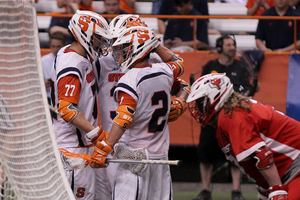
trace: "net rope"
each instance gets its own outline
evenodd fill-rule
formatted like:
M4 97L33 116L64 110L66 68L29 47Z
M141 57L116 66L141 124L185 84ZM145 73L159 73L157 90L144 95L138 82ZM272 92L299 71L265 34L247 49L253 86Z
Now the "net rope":
M0 3L0 198L9 200L22 199L30 200L39 199L59 200L68 199L74 199L72 192L66 180L54 138L51 123L42 76L42 70L40 64L40 51L37 38L37 27L34 3L32 0L1 0Z

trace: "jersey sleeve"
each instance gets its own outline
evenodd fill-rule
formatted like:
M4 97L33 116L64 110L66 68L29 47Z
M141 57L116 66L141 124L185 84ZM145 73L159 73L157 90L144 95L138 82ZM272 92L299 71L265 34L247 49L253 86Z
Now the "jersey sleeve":
M78 103L80 97L81 85L79 78L75 75L68 75L66 76L61 78L58 83L58 100L64 100L71 103L75 104L79 104Z

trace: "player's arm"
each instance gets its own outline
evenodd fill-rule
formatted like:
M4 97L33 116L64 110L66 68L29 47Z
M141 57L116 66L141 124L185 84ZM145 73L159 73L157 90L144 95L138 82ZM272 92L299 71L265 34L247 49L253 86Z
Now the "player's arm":
M67 75L59 80L58 85L58 97L57 110L61 118L63 118L66 122L71 124L78 128L79 129L87 133L95 129L95 127L87 120L83 114L77 107L78 102L79 100L81 88L81 84L79 78L75 75Z
M268 147L267 146L263 146L259 148L256 151L251 154L251 157L256 160L256 167L268 183L270 187L267 191L268 197L270 199L278 199L287 200L288 192L288 186L283 184L282 183L276 166L274 162L274 158L272 153Z
M129 129L134 119L135 109L136 104L137 104L134 98L133 98L125 92L119 91L118 100L119 105L116 111L116 116L113 121L114 122L111 128L109 135L107 139L100 142L97 142L97 144L94 148L94 152L93 152L91 157L93 161L92 160L91 166L94 167L105 167L105 161L107 156L113 149L113 147L119 140L124 133L126 129Z
M170 111L169 115L168 122L172 122L175 121L185 112L186 108L186 100L190 92L190 87L188 83L182 79L181 79L177 77L174 82L173 85L171 93L172 95L176 95L171 97L171 102Z
M173 52L169 49L162 45L160 45L156 48L155 52L159 55L163 62L166 62L171 61L172 57L175 55L174 52Z

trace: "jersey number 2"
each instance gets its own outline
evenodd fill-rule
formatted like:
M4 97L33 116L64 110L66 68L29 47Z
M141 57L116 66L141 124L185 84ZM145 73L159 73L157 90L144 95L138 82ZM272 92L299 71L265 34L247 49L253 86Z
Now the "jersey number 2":
M165 91L160 91L154 93L151 99L151 106L155 106L159 104L160 101L162 101L162 107L160 108L155 109L150 120L148 128L148 132L153 133L157 132L162 131L165 125L166 121L167 120L163 120L159 125L158 122L158 121L160 117L164 117L167 113L168 109L168 96Z

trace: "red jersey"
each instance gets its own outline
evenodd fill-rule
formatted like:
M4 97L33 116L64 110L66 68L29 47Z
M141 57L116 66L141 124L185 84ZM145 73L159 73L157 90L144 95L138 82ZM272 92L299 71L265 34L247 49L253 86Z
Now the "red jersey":
M267 105L263 105L260 103L252 100L252 111L250 112L236 107L231 117L227 114L224 115L224 109L222 109L219 115L216 137L220 146L228 159L238 164L241 170L249 175L256 180L258 185L267 188L269 187L267 183L255 166L256 160L248 158L252 153L260 147L265 145L269 147L274 156L274 160L280 176L282 178L284 174L290 166L293 161L300 153L300 123L297 121L273 109L273 107Z

